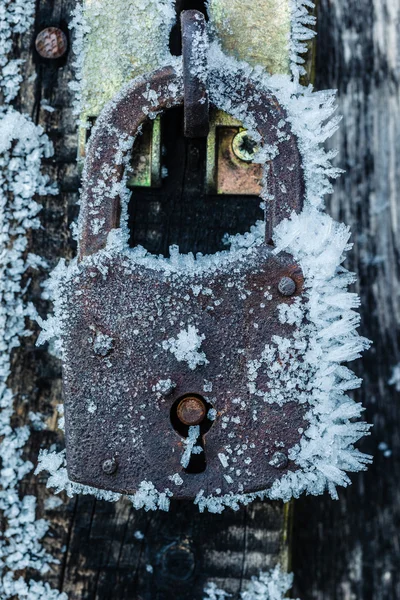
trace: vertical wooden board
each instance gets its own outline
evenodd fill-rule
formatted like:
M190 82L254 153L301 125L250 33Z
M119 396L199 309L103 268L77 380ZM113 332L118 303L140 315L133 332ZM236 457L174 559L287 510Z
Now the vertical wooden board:
M389 385L393 367L400 362L399 334L400 314L399 260L400 256L400 205L398 197L400 186L400 137L399 2L390 0L320 0L317 45L317 89L338 88L339 112L344 116L340 128L329 144L340 151L335 162L347 171L334 185L334 193L328 203L328 211L337 219L351 226L354 249L349 255L349 268L358 274L357 291L361 294L362 334L373 340L373 346L355 366L357 374L365 380L356 396L366 407L365 419L373 424L372 435L361 442L360 449L374 455L374 462L367 472L352 476L353 486L339 492L340 501L334 502L327 498L303 498L296 502L293 569L296 577L296 594L303 599L334 600L393 600L400 597L400 553L399 534L400 512L399 482L400 470L400 399L394 385ZM379 446L387 443L387 457Z

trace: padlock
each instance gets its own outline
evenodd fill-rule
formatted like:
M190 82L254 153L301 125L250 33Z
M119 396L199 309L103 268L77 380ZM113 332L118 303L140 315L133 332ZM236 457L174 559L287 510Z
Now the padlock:
M67 466L70 479L81 484L132 495L147 481L161 493L165 492L178 498L193 498L200 494L236 494L268 489L276 480L297 467L289 461L289 450L300 441L306 408L297 401L295 388L288 386L284 402L275 402L276 374L271 373L271 361L263 355L272 339L291 339L298 325L279 322L279 306L289 306L303 297L303 274L290 254L276 254L270 244L196 257L181 256L174 249L170 259L149 255L142 249L125 250L121 244L125 165L134 139L146 118L184 102L184 76L169 66L127 85L98 119L87 153L81 208L79 261L64 286L64 303L68 320L63 339ZM268 201L266 241L270 241L272 228L285 217L302 208L304 185L299 149L284 112L273 93L255 90L253 80L242 80L248 115L260 137L259 146L280 148L265 173L272 200ZM222 71L215 68L221 95L232 93ZM231 97L232 108L244 97Z

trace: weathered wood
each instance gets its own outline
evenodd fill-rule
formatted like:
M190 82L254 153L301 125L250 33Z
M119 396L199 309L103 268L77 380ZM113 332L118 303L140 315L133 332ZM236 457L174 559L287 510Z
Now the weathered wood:
M398 0L320 0L316 68L318 89L338 88L339 110L343 117L340 129L330 144L340 150L336 162L347 171L334 185L334 193L328 204L329 213L352 227L354 248L350 255L348 267L358 273L357 291L361 294L362 333L373 340L373 346L355 366L364 383L356 398L366 406L365 418L374 425L371 436L360 443L361 449L374 455L374 463L365 473L352 476L353 486L339 493L340 499L337 503L327 498L303 498L296 503L293 569L296 576L296 592L302 599L335 600L393 600L400 597L400 556L399 533L400 509L399 482L400 470L400 399L394 388L388 385L392 367L400 362L399 334L400 314L399 260L400 256L400 206L397 196L400 185L400 166L399 35L400 6ZM378 447L384 441L392 451L391 457L385 457Z
M304 498L296 503L293 565L296 593L303 600L314 598L329 600L391 600L400 597L399 544L400 497L398 493L400 437L398 431L400 404L388 382L392 366L400 362L398 327L400 322L399 239L400 212L395 203L400 171L396 158L400 150L398 26L399 2L391 0L320 0L317 81L318 88L338 87L343 124L332 145L339 147L338 163L348 171L335 185L335 192L329 204L330 213L352 226L355 245L349 264L360 276L358 288L362 296L363 333L374 340L374 346L356 368L364 378L363 390L356 395L367 405L367 419L375 424L372 436L362 443L362 449L376 454L375 462L366 474L355 474L353 487L341 492L339 503L327 498ZM65 499L63 506L44 512L42 501L52 493L45 489L45 477L29 476L21 491L38 496L39 512L52 522L46 544L59 561L45 577L53 586L67 592L71 600L139 599L201 600L204 580L211 579L237 596L245 580L271 564L279 546L283 511L276 505L258 503L236 513L226 512L222 515L200 515L190 504L174 503L169 514L136 512L126 501L113 505L85 497ZM60 195L43 199L42 230L32 233L30 250L45 257L53 267L61 256L71 257L76 249L68 225L75 217L79 183L76 165L76 124L70 108L72 95L67 86L71 73L71 57L56 67L39 61L33 54L34 31L20 39L18 52L27 59L25 77L19 107L41 123L55 144L55 157L46 164L50 176L59 180ZM165 252L169 244L180 242L183 250L213 251L219 247L222 232L244 231L258 214L258 203L248 198L224 199L212 214L202 194L190 207L180 194L170 194L165 201L142 193L132 205L132 229L134 237L153 251ZM34 338L26 339L14 355L12 384L22 422L30 409L46 414L51 431L33 431L26 454L34 461L40 447L63 443L55 424L55 409L61 398L60 363L43 349L34 348ZM67 23L75 0L38 0L36 28ZM170 179L185 177L185 191L198 189L200 150L188 142L186 166L177 161L170 171ZM34 277L29 296L44 316L49 306L40 298L40 284L46 274L29 273ZM387 459L376 447L385 441L393 452ZM57 110L48 113L40 101L45 100ZM139 541L133 533L140 530L146 537Z

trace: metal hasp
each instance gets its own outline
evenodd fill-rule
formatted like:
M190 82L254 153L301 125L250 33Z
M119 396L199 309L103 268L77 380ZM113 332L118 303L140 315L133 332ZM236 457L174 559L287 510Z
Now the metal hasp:
M228 254L212 270L171 272L139 262L132 264L128 255L108 252L95 255L105 248L109 232L119 225L121 199L116 193L122 180L128 145L121 147L120 140L134 136L145 121L149 110L156 112L183 104L184 83L181 75L170 66L154 72L128 88L98 120L98 126L88 148L82 203L82 222L78 271L64 290L70 316L64 343L64 386L68 477L83 484L124 493L134 493L143 481L152 482L159 491L173 488L174 497L193 498L202 490L210 492L219 489L224 493L250 492L269 488L276 479L296 468L289 458L289 449L299 442L306 408L294 399L280 406L248 392L248 363L257 360L274 335L290 338L295 333L295 326L278 321L278 305L290 305L303 295L303 274L293 258L286 254L275 255L272 247L264 244L251 250L251 259L241 260ZM255 89L253 82L243 78L242 87L248 111L261 138L260 145L279 145L279 151L265 174L272 198L269 210L269 228L292 212L301 210L304 192L304 184L296 138L291 131L285 112L272 93ZM196 324L201 336L205 359L195 366L179 361L167 345L182 329L182 323ZM237 459L233 476L227 476L224 449L235 441L246 446L246 453ZM182 460L192 427L199 427L198 453L187 463ZM271 384L267 369L259 369L257 385L266 395ZM220 92L227 94L229 89L223 73L215 68ZM105 352L99 352L99 341L106 339ZM178 475L182 482L178 487L170 482ZM294 282L293 294L289 286L281 283L290 280ZM106 179L111 171L113 175L113 185ZM101 198L96 190L105 189Z
M207 52L208 46L204 15L195 9L181 12L182 42L183 75L184 89L184 135L189 138L206 137L209 131L209 104L207 86Z
M84 14L88 27L82 75L82 93L84 100L80 122L88 124L80 127L79 150L79 160L84 159L88 133L87 126L95 120L107 102L132 78L149 72L165 64L162 59L168 46L170 30L172 23L168 14L161 23L150 19L144 3L128 3L124 0L84 0ZM289 41L291 22L291 0L209 0L208 7L210 23L225 53L254 66L261 65L270 73L289 73L290 54ZM260 165L243 162L233 152L231 142L243 125L225 113L214 108L210 112L210 131L207 141L207 188L209 194L223 194L258 195L261 189L262 169ZM159 120L148 124L141 139L135 145L128 182L128 186L161 187L161 125ZM121 33L130 27L132 31L132 41ZM148 53L139 51L150 39L151 43ZM113 19L108 19L108 8L111 2L113 6Z

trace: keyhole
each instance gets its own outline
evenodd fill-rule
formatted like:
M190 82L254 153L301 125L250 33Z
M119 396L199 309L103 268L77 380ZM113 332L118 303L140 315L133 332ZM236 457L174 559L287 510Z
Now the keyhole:
M206 458L203 437L209 430L213 423L213 420L209 418L209 411L213 409L212 405L208 402L200 395L196 393L189 393L178 398L172 406L170 416L172 425L177 433L188 442L190 442L191 430L193 433L195 427L199 429L199 436L195 442L196 452L191 452L188 464L182 467L186 473L200 473L205 471L206 467ZM196 451L199 447L203 450L200 452Z

